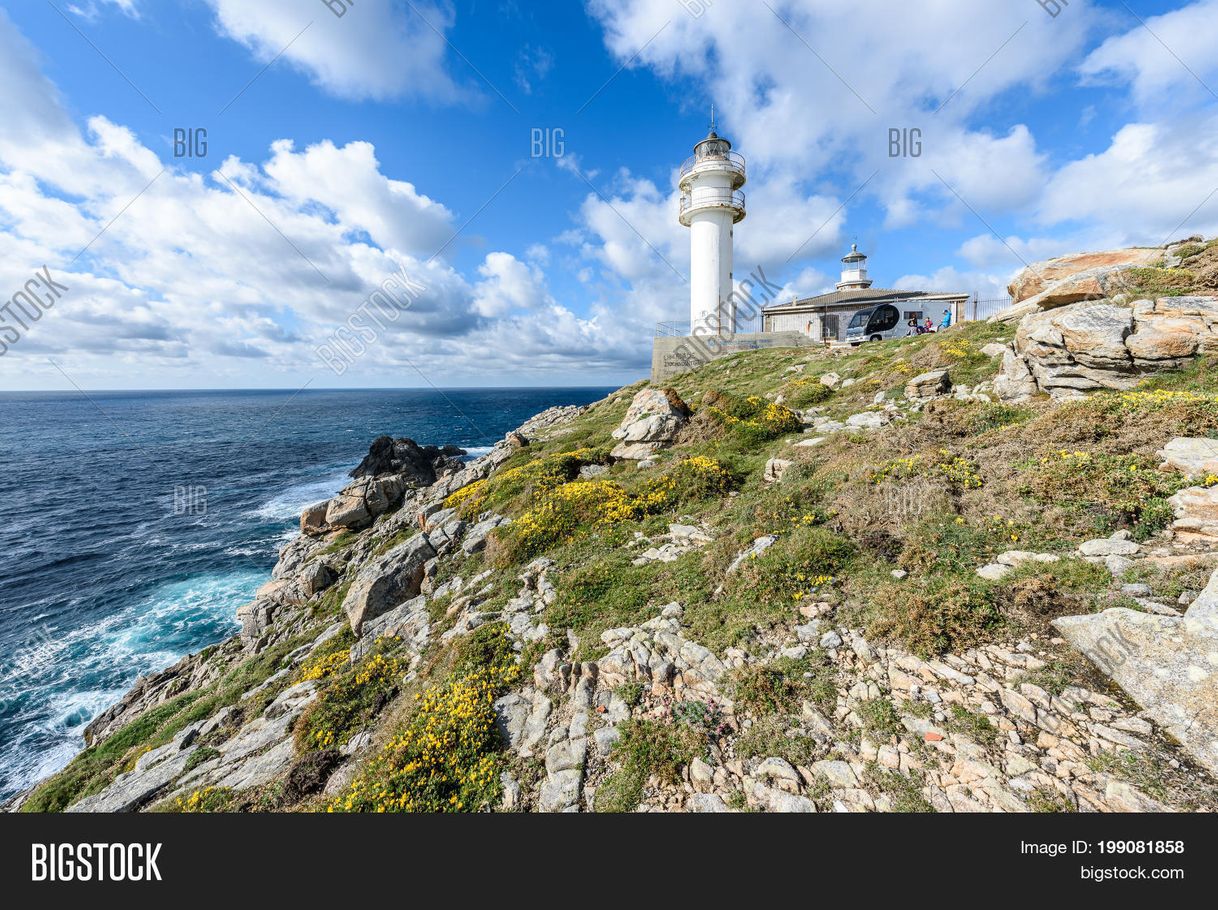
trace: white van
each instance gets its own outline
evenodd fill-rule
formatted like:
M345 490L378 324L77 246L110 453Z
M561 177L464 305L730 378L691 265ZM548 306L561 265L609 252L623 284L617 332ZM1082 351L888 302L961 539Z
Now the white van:
M896 306L885 304L857 311L847 327L846 341L856 346L869 341L878 341L904 337L910 333L910 328L902 317L902 313Z

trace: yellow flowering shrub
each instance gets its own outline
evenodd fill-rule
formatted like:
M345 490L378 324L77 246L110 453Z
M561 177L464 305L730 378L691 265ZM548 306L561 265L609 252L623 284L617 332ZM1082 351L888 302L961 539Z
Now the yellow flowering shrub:
M674 501L702 498L725 495L734 487L735 479L729 469L714 459L704 456L694 456L681 460L655 483L657 487L666 488Z
M333 668L329 675L317 678L325 680L316 700L302 715L297 724L295 735L298 750L304 752L341 746L354 734L360 731L397 694L404 669L399 660L379 650L356 663ZM382 648L393 647L397 642L391 639Z
M1153 429L1161 427L1182 436L1204 436L1218 430L1218 396L1183 390L1154 389L1093 396L1087 400L1067 405L1067 414L1072 410L1094 411L1103 420L1124 423L1148 421Z
M615 482L604 480L582 480L566 483L535 496L532 506L499 531L499 538L505 545L505 558L516 561L536 555L555 543L572 538L582 531L590 531L661 512L684 500L725 494L730 488L734 479L728 469L713 459L697 456L677 462L671 469L632 492Z
M519 666L511 661L466 672L419 695L417 709L403 730L390 740L348 789L328 806L330 812L449 812L478 811L492 808L499 797L502 744L496 728L494 702L498 695L519 676Z
M204 787L196 790L185 796L180 796L176 798L169 808L173 811L179 813L198 814L224 811L231 800L232 792L229 788Z
M485 478L468 484L449 495L444 502L445 508L457 508L462 514L475 515L480 512L486 497L488 482Z
M535 497L576 479L582 466L604 462L604 452L588 448L583 448L537 457L524 464L497 472L487 479L474 482L449 495L444 502L447 507L457 508L464 517L476 516L489 507L496 508L520 495Z
M1166 500L1189 483L1182 475L1160 471L1157 461L1141 455L1117 455L1080 451L1061 450L1022 464L1021 491L1044 503L1052 503L1064 509L1086 514L1100 531L1125 526L1133 528L1142 536L1148 536L1166 526L1174 517Z
M789 433L798 432L802 427L802 421L794 411L784 405L768 401L758 396L752 396L742 399L716 392L711 398L713 403L708 406L708 414L748 444L756 445Z
M510 557L517 560L535 555L554 543L572 537L582 528L591 529L639 517L641 513L635 499L616 483L600 480L588 480L564 484L539 497L535 504L500 531L500 539L506 544Z
M957 359L965 359L977 353L975 346L969 341L965 339L955 339L941 345L940 350L948 356Z
M1133 411L1152 409L1174 404L1218 404L1218 397L1210 395L1203 395L1189 391L1159 389L1147 391L1129 391L1118 394L1115 399L1123 409Z
M866 476L870 483L880 485L890 480L898 480L921 476L940 476L946 479L958 490L978 489L985 485L976 462L943 449L934 456L917 455L890 461L869 470Z
M306 663L301 670L300 681L316 681L324 679L332 675L350 663L350 649L344 649L321 655Z
M497 493L510 495L529 489L536 491L551 489L575 478L582 466L599 461L599 453L592 449L584 448L576 450L549 455L534 459L524 465L502 471L493 476L491 481Z

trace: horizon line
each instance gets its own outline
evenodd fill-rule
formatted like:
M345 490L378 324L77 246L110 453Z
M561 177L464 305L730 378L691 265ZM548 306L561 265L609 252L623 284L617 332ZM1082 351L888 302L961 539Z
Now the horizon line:
M191 393L210 392L220 393L245 392L282 392L298 394L309 392L344 392L417 391L430 392L473 391L537 391L560 390L594 390L623 387L612 385L554 385L550 386L454 386L438 387L434 386L338 387L305 388L279 387L190 388L186 387L162 388L111 388L15 389L0 389L0 395L13 394L78 394L82 392L103 394L114 393L152 393L187 392Z

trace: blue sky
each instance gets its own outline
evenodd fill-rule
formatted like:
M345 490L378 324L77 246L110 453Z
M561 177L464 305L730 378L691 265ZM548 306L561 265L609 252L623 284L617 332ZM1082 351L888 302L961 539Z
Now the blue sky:
M1188 3L1007 0L831 3L814 0L615 0L536 2L359 0L339 18L323 0L32 0L0 4L0 57L6 91L0 103L0 298L5 302L45 265L67 290L39 320L1 336L0 389L607 384L630 381L646 373L652 324L687 315L688 236L677 222L673 171L705 131L712 101L723 132L749 160L749 217L737 230L737 278L760 266L788 297L831 287L843 251L857 238L878 284L997 294L1024 263L1080 249L1161 242L1193 232L1218 234L1218 23L1218 0ZM174 129L207 129L207 157L174 158ZM396 274L394 319L369 320L366 301ZM921 129L921 156L890 157L890 129ZM558 132L562 154L534 156L531 139Z

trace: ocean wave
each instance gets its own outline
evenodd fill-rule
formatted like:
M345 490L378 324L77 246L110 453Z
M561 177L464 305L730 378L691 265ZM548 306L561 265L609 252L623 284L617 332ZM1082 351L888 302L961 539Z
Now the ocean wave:
M0 776L5 790L20 789L62 768L80 750L82 730L99 712L119 700L137 678L172 665L204 641L217 641L236 631L235 612L269 576L269 572L248 570L239 572L202 574L161 586L121 611L62 633L52 626L38 627L0 670L0 703L7 704L20 721L12 727L21 733L0 745Z
M249 513L252 516L265 521L282 521L295 520L307 506L332 497L350 481L348 474L349 468L339 470L331 467L325 477L291 486Z

